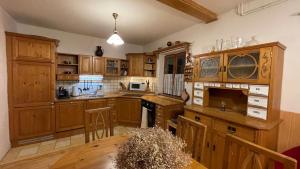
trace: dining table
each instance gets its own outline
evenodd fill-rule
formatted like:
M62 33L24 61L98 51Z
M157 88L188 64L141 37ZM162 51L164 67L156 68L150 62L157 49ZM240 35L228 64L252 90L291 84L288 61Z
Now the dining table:
M107 138L102 139L89 143L76 147L71 150L65 154L56 162L49 169L116 169L114 164L115 158L117 154L119 146L124 143L128 140L128 136L124 135L125 136L114 136ZM183 169L208 169L198 162L194 160L192 160L191 164Z

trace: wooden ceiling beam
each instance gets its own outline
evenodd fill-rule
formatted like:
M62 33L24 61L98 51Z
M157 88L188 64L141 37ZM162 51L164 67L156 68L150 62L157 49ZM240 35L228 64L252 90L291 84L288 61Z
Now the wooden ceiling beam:
M175 9L180 11L197 18L205 22L205 23L209 23L214 21L217 20L217 14L201 5L197 3L192 0L156 0Z

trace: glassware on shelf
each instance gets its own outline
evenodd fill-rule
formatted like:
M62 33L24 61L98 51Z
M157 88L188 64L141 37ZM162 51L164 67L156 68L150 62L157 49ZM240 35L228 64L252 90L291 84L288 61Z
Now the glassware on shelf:
M246 46L258 45L259 43L260 42L256 40L256 36L252 36L250 41L248 41L246 42Z

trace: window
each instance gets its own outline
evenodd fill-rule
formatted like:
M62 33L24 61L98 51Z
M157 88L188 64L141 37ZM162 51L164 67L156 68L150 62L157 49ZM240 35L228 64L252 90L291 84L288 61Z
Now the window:
M181 94L184 89L184 73L186 54L185 52L181 52L181 53L174 54L165 56L164 73L164 80L163 93L168 95L175 96L181 96Z

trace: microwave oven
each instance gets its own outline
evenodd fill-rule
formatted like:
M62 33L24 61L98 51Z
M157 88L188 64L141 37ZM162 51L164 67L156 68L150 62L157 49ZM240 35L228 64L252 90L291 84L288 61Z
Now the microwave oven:
M129 90L132 91L145 91L146 90L146 86L144 82L130 82L129 85Z

